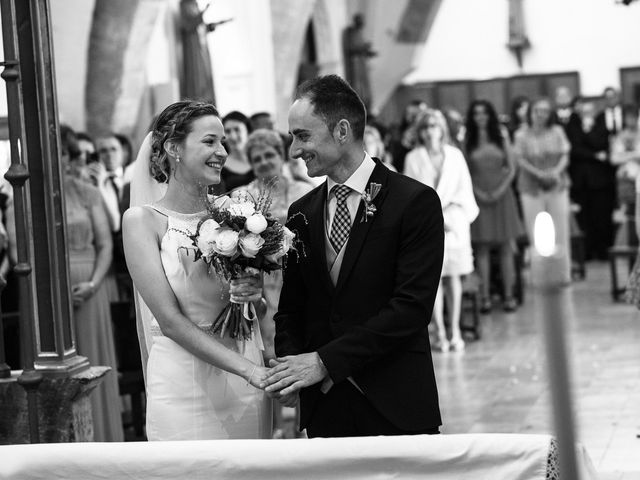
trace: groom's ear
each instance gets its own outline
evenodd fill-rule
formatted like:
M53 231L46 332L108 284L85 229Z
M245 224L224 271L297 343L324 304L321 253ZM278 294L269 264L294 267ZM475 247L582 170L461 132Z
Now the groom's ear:
M351 127L350 122L346 119L339 120L334 128L334 137L337 142L342 145L346 143L349 138L351 134Z

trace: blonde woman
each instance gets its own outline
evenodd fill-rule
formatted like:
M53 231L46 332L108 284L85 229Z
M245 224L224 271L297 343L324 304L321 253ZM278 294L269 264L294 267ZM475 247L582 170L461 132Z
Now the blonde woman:
M418 120L416 128L418 144L406 157L404 173L409 176L435 189L440 198L443 211L445 231L445 249L441 283L434 307L434 316L438 333L438 342L436 348L444 352L449 350L460 351L466 347L461 335L460 322L462 294L462 276L473 272L473 258L470 234L470 225L477 216L479 211L474 197L472 183L467 164L461 151L451 145L445 118L440 111L430 109ZM443 288L446 292L447 305L451 321L451 340L447 339L443 315Z

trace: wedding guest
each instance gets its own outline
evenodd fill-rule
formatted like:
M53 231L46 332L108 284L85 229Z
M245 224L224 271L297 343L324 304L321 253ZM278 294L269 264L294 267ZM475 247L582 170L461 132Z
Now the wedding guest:
M238 111L232 111L222 118L226 139L226 144L229 154L222 171L222 182L226 191L230 191L242 186L249 184L255 177L253 170L246 156L245 149L248 136L251 131L250 121L245 115Z
M128 136L118 133L114 135L121 145L123 158L122 163L124 171L123 176L124 181L125 185L130 183L132 175L133 150L131 142Z
M287 220L287 213L291 204L313 188L311 184L289 178L283 174L285 162L285 151L280 135L275 131L263 129L254 130L249 136L246 145L246 155L253 168L253 172L256 178L246 187L254 198L258 198L261 189L274 182L271 209L271 214L284 225ZM261 323L265 346L265 358L275 358L274 347L275 324L273 322L273 316L277 310L278 302L282 285L282 271L276 271L264 277L263 295L266 302L267 310Z
M511 141L513 142L515 134L522 127L527 125L527 119L530 102L528 97L521 95L513 99L511 106L509 118L508 129Z
M635 263L630 273L626 288L625 297L626 302L630 304L635 305L637 309L640 309L640 249L636 256ZM640 208L636 208L640 203L640 175L637 175L635 184L636 194L635 225L637 239L640 238Z
M268 112L258 112L251 115L250 119L251 129L254 130L262 129L273 130L275 129L274 122L272 115Z
M96 145L99 161L88 164L89 174L100 192L104 201L107 210L111 231L115 233L119 232L121 228L121 219L122 215L120 204L125 183L124 172L124 153L121 144L114 133L96 139Z
M571 183L570 192L571 198L580 208L576 215L577 222L585 237L585 255L588 260L593 259L606 260L607 252L613 241L613 228L612 216L615 204L615 169L609 161L608 135L603 124L599 124L595 119L594 103L578 98L573 102L576 114L568 124L566 131L571 146L569 172ZM598 218L597 223L592 220Z
M98 157L95 144L93 138L84 132L76 132L77 145L80 152L80 156L78 160L81 164L81 165L85 166L90 163L98 161Z
M573 97L570 89L566 86L560 86L556 88L554 102L555 112L554 110L555 120L566 130L567 126L573 114L572 101Z
M514 251L516 239L524 232L518 212L512 185L515 174L515 165L512 157L508 131L500 125L493 105L484 99L472 102L467 113L465 151L473 185L474 194L479 207L479 215L471 225L471 235L478 269L482 282L481 312L488 313L492 309L490 290L491 283L490 252L491 247L498 247L502 281L503 309L508 312L514 311L518 306L513 294L515 279Z
M399 126L393 129L389 143L389 151L393 159L396 170L400 172L404 171L404 164L407 153L414 147L416 142L415 127L415 123L419 115L427 109L427 104L423 101L418 99L414 99L406 106Z
M570 259L569 212L569 196L568 192L569 182L567 171L570 146L562 127L553 123L551 102L546 98L539 98L531 103L528 125L518 130L515 136L514 153L519 169L518 182L527 233L531 245L533 245L533 229L536 216L543 211L547 211L553 219L556 235L556 244L566 253L566 257ZM570 262L567 261L564 273L566 281L570 281Z
M597 127L606 131L609 136L612 136L618 133L623 127L623 114L620 102L618 91L612 87L606 87L603 94L605 101L605 108L597 116L595 120Z
M461 150L463 150L466 126L465 125L465 120L459 112L453 108L449 108L444 111L445 117L450 134L452 145Z
M433 315L437 328L438 342L435 348L444 352L449 350L460 351L466 347L462 338L460 325L462 294L462 276L473 272L473 257L471 243L470 226L478 214L479 210L474 197L472 183L466 161L461 151L451 145L445 118L439 110L428 109L417 123L418 145L407 155L404 174L434 188L439 195L442 206L445 230L445 249L441 283L436 298ZM451 327L451 340L447 339L444 321L444 308L443 293L446 293L447 306Z
M633 217L636 208L635 195L635 185L636 179L640 174L640 131L638 119L639 114L637 105L629 104L623 106L623 129L612 139L611 148L611 163L619 167L616 174L617 180L617 200L626 215Z
M97 188L79 179L76 174L79 167L76 163L81 155L71 131L62 128L62 165L65 171L64 184L67 232L67 243L69 254L69 269L76 341L79 354L88 358L91 364L112 367L104 379L90 396L92 406L94 441L123 441L124 437L120 409L120 402L117 378L116 356L111 321L109 295L104 283L112 258L112 237L101 195Z
M379 130L374 125L366 125L365 127L363 141L365 150L371 157L380 159L384 163L386 167L393 171L396 171L391 156L387 152Z

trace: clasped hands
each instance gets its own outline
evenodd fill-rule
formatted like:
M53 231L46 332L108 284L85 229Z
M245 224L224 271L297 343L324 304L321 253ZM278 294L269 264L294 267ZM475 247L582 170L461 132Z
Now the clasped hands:
M259 388L264 389L269 396L279 400L284 406L293 406L297 403L298 392L303 388L313 385L322 381L327 377L328 373L317 352L298 354L270 360L268 365L272 368L267 369L259 384Z

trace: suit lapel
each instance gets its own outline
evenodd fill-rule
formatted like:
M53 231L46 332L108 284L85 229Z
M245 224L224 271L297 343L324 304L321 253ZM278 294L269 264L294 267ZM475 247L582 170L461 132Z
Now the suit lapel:
M364 202L361 201L351 229L337 283L336 290L340 290L345 282L354 266L366 239L368 233L376 218L376 215L362 222L365 207ZM367 184L367 191L371 182L378 183L383 186L373 202L377 209L379 210L386 196L387 192L386 186L389 172L387 168L383 166L379 160L376 160L376 166Z
M309 221L310 240L313 261L316 263L316 266L322 277L322 282L327 286L329 291L332 292L334 288L327 266L327 261L325 247L325 209L327 193L326 182L321 185L311 203L311 213Z

